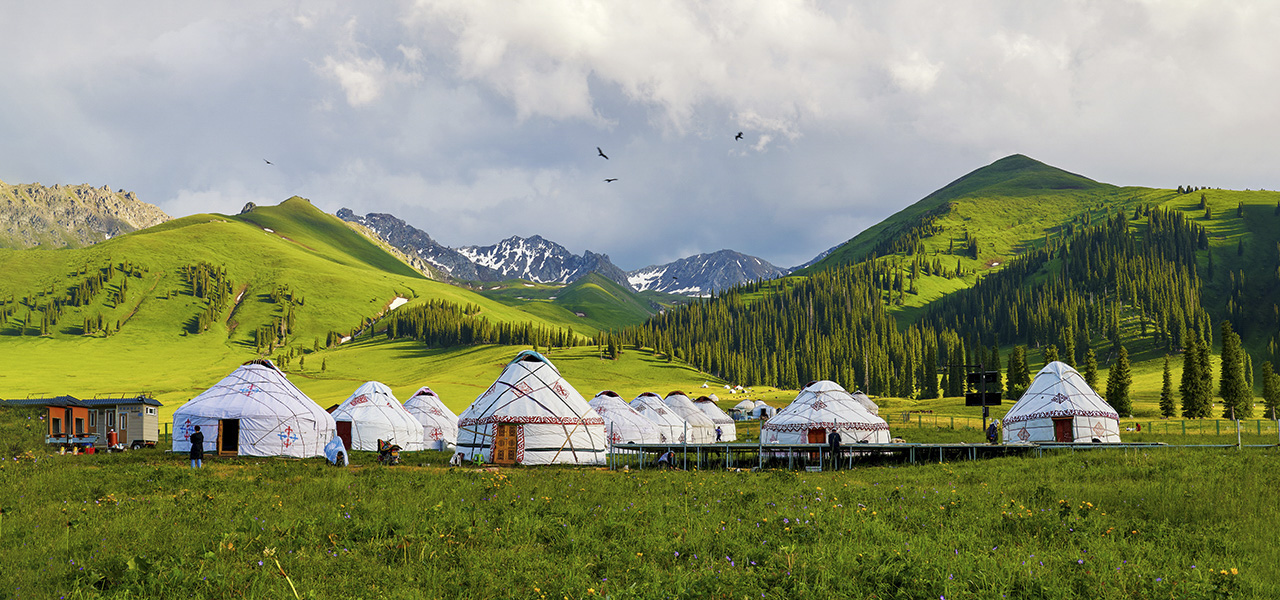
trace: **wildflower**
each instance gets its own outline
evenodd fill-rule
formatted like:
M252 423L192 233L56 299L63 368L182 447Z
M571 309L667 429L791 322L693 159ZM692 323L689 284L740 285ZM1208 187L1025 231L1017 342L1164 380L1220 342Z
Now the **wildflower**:
M1237 568L1232 568L1231 570L1230 568L1231 575L1238 575L1238 571Z

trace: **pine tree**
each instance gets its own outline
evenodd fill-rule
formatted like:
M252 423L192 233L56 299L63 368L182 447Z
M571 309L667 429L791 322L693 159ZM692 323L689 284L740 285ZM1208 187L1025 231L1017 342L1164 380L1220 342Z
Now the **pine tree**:
M1206 331L1206 337L1197 338L1197 361L1200 365L1200 374L1201 378L1198 384L1198 393L1201 400L1201 417L1210 418L1213 401L1214 382L1213 369L1210 359L1210 346L1207 340L1212 339L1212 332Z
M1167 354L1164 359L1163 380L1162 389L1159 402L1159 406L1162 417L1169 418L1176 416L1176 409L1173 396L1172 381L1169 357Z
M1043 355L1044 363L1046 366L1051 363L1059 360L1058 351L1056 345L1051 344L1045 348Z
M925 348L923 379L921 389L921 398L926 399L930 399L937 398L939 394L937 359L937 352L936 347L930 345Z
M1202 400L1199 394L1199 387L1202 376L1198 350L1198 338L1191 338L1189 333L1188 338L1184 343L1183 368L1179 391L1181 398L1182 417L1187 418L1203 418L1202 405Z
M1083 375L1087 384L1095 390L1098 386L1098 365L1096 355L1093 349L1089 347L1086 353L1084 369Z
M1251 357L1246 350L1242 349L1242 353L1244 369L1245 387L1246 394L1251 404L1254 396L1254 372Z
M1019 399L1030 383L1030 376L1025 346L1018 345L1014 347L1009 356L1006 374L1006 398L1013 400Z
M1280 375L1275 374L1272 362L1268 361L1263 363L1262 368L1262 375L1264 379L1263 394L1265 410L1265 416L1272 419L1276 419L1280 418Z
M1234 331L1229 321L1223 321L1221 327L1221 366L1219 394L1223 399L1223 418L1234 419L1249 418L1252 414L1252 408L1246 388L1244 373L1243 351L1241 347L1240 338Z
M1121 416L1132 416L1132 406L1129 396L1132 379L1127 349L1120 345L1117 360L1109 372L1107 385L1106 400Z

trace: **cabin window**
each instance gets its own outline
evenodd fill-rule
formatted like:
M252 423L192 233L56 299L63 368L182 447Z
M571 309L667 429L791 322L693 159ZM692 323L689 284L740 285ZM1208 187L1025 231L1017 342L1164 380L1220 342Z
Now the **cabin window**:
M84 434L84 430L85 420L82 418L77 418L74 420L75 426L75 433L77 436L81 436Z
M97 411L88 411L88 423L90 428L96 427L96 419Z
M107 427L115 427L115 415L114 411L107 411L106 414L106 423Z
M54 436L60 436L62 433L62 419L58 418L51 418L51 429Z
M156 415L157 413L155 408L151 407L146 407L145 411L147 415Z

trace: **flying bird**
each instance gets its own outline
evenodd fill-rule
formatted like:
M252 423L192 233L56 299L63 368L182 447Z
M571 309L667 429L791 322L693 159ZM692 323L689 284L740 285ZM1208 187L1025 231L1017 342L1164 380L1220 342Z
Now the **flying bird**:
M734 139L737 140L742 140L743 138L743 132L739 131L736 135Z
M264 157L264 162L269 165L273 165L273 163L271 161L267 160Z
M602 149L599 147L597 147L598 155L603 158L607 160L610 158L604 153L603 153Z
M611 182L617 181L617 178L608 178L604 179L604 182L609 183L613 183Z

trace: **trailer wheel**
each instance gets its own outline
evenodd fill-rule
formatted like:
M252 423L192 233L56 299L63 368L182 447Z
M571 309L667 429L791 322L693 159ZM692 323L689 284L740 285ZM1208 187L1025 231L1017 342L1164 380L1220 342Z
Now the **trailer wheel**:
M135 441L131 444L130 448L133 450L138 450L142 448L143 448L143 443L140 441Z

